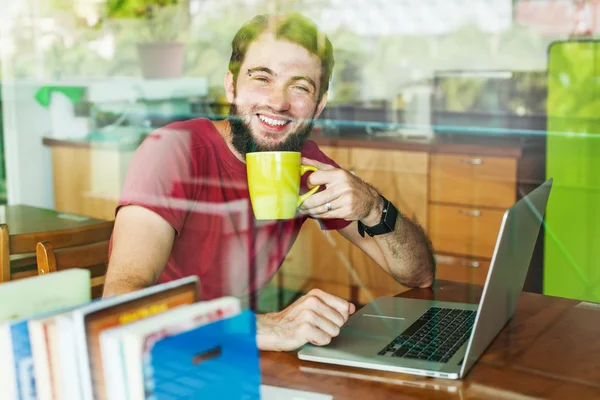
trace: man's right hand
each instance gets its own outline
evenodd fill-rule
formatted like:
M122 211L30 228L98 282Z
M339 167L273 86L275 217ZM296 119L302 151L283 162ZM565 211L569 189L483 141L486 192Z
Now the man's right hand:
M352 303L318 289L314 289L280 312L257 315L257 345L260 350L289 351L296 349L308 342L318 346L329 344L332 338L340 334L340 329L347 321L350 315L357 310Z

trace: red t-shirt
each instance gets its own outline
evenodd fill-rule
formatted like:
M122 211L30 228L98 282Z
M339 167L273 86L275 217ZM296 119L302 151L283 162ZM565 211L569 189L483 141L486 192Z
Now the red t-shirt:
M245 164L235 157L211 121L199 118L171 124L154 132L146 138L133 155L116 212L121 206L135 204L150 209L166 220L177 232L166 267L157 282L161 283L196 274L200 281L201 298L206 300L228 295L248 294L268 283L281 264L307 217L298 213L294 219L278 221L257 221L254 217L249 197ZM321 152L313 141L308 140L301 151L303 156L339 167L336 163ZM343 219L320 220L322 229L340 229L351 223ZM307 172L301 179L302 192L306 191Z

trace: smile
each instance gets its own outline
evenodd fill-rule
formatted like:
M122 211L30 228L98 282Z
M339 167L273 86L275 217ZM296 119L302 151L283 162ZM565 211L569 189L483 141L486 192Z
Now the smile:
M282 127L288 124L292 120L282 119L276 119L267 117L260 114L258 114L259 119L265 124L271 127L273 127L277 128Z

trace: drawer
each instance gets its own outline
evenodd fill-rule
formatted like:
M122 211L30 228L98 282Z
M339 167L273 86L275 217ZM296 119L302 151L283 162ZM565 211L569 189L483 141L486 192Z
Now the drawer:
M429 204L429 234L436 252L469 255L475 257L491 258L494 248L504 212L500 210L495 210L435 204Z
M429 158L429 154L425 152L410 151L388 150L361 148L351 148L351 159L352 169L356 170L386 172L401 173L405 173L426 176L428 172Z
M466 155L435 154L430 157L430 201L434 202L449 203L506 208L510 207L516 200L516 188L517 162L515 158L503 157L474 157Z
M436 279L439 279L484 285L490 265L490 261L450 255L436 254Z

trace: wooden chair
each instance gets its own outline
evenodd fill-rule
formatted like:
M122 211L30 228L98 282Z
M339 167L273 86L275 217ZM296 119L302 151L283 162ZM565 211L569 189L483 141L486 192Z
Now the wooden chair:
M6 282L11 279L10 260L9 241L10 235L6 224L1 224L0 227L0 283Z
M25 234L19 235L10 235L8 226L5 224L0 224L0 283L7 282L11 280L19 279L37 275L37 269L35 253L35 246L36 242L28 241Z
M37 260L37 270L33 270L33 275L38 274L50 273L59 270L77 267L90 269L92 277L92 295L98 297L101 292L108 261L108 245L114 225L114 220L75 228L52 231L31 233L12 236L8 235L8 227L0 225L0 280L7 281L15 278L13 273L11 277L11 255L31 253L35 264Z
M38 271L40 275L73 268L84 268L91 271L91 290L92 298L101 298L108 262L108 253L110 237L114 226L114 221L104 223L96 224L77 229L77 232L66 237L62 235L49 236L36 244L36 254ZM62 233L65 231L56 231Z

